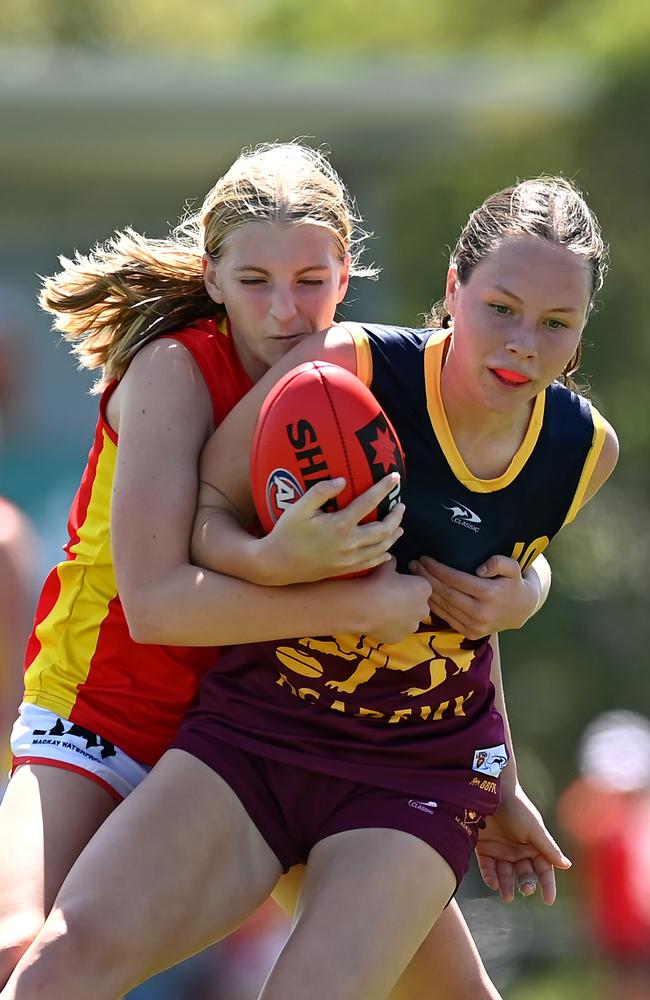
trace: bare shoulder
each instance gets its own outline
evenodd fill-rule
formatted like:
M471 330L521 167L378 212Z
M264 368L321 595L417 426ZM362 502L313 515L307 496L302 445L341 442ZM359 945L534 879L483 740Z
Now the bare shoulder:
M119 432L123 411L136 402L143 412L153 407L157 415L162 411L170 414L187 409L207 420L211 420L211 403L209 391L198 366L190 351L180 342L171 338L162 338L146 345L133 358L108 403L107 418L114 429Z

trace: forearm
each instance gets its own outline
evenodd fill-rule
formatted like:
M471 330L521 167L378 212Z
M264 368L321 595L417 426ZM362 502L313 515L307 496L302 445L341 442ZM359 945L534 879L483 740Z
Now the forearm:
M492 634L490 641L493 652L493 656L491 668L491 679L495 692L495 706L503 721L505 743L509 756L509 761L501 776L502 796L507 796L513 793L518 783L517 768L507 713L502 679L498 635Z
M369 630L365 605L357 589L363 585L357 581L328 581L297 586L263 587L234 578L219 575L185 564L156 581L143 581L127 595L121 595L132 638L141 643L196 646L227 645L337 632L364 632Z
M277 586L287 582L281 575L279 560L274 558L268 540L253 535L244 528L235 513L209 506L198 508L191 540L191 559L194 564L231 577L235 577L260 586Z

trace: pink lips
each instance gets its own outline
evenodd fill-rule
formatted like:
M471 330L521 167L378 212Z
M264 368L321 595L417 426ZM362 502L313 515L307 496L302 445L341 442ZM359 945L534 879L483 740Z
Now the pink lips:
M502 381L510 384L517 385L523 384L532 381L526 376L508 369L496 368L493 371Z

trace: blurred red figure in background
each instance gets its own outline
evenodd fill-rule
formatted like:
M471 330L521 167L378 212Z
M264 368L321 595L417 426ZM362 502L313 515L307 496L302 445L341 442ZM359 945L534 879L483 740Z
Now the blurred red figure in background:
M0 799L5 786L10 764L9 735L22 696L23 682L22 664L25 642L31 627L35 604L35 576L38 560L36 534L26 516L10 501L0 496Z
M23 692L23 664L25 643L31 628L36 601L39 566L39 547L35 530L30 520L13 502L0 495L0 799L4 790L10 765L9 736ZM28 363L22 352L21 330L14 320L4 288L0 285L0 300L2 307L0 314L0 458L4 442L16 422L20 422L20 390L27 377Z
M585 730L579 754L580 775L566 790L558 803L560 820L578 846L575 870L581 881L580 887L588 933L593 947L603 964L603 998L609 1000L646 1000L650 995L650 838L650 722L642 716L629 711L611 711L598 716Z

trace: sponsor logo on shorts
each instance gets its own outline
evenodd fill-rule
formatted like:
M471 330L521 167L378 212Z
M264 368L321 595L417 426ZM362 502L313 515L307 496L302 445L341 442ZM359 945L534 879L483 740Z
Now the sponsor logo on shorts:
M498 746L475 750L472 769L476 771L490 775L498 778L501 772L508 762L508 753L504 744Z
M100 755L102 760L116 755L116 750L114 744L89 730L76 724L57 718L56 724L48 730L40 729L33 729L33 745L54 745L73 750L93 759L97 759L97 753L89 753L88 751L95 748L100 751ZM76 737L85 741L85 751L79 747L77 743L62 737Z
M409 807L428 814L433 815L435 810L437 807L437 802L432 800L424 801L411 799L407 802Z
M470 786L489 793L495 795L497 794L497 781L490 779L482 779L478 777L474 777L469 784Z

